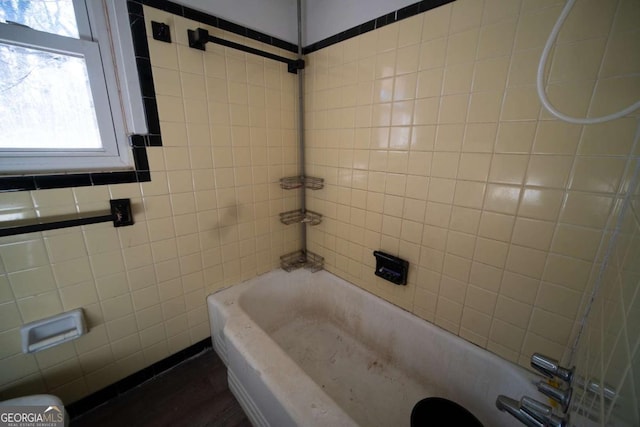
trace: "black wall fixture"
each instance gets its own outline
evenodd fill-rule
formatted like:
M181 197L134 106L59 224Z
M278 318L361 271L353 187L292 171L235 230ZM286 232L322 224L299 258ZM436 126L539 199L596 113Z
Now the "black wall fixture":
M170 28L167 24L154 21L151 21L152 29L152 37L156 40L162 41L164 42L171 43L171 35Z
M392 255L379 251L374 251L373 254L376 259L376 266L375 275L380 277L397 285L406 285L409 266L408 261L402 259Z
M210 42L263 57L287 64L289 73L297 74L297 70L305 68L305 62L301 59L291 59L253 48L237 43L210 35L206 29L200 28L194 30L188 30L189 47L201 50L206 50L205 45Z
M16 222L9 222L0 229L0 237L23 234L65 228L107 222L113 222L114 227L128 226L134 224L131 207L130 199L116 199L110 201L110 212L92 212L81 214L77 214L66 216L49 218L49 221L43 222L32 222L37 220L22 221Z

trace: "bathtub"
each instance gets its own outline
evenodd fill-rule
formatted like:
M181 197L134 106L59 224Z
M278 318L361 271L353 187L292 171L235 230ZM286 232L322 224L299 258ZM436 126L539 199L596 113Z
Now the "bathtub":
M431 396L448 398L467 408L487 427L519 425L513 417L495 409L496 396L503 394L516 398L526 395L542 400L534 387L535 375L455 336L325 271L315 273L299 270L289 273L276 270L208 296L213 347L227 366L229 387L255 426L409 426L411 410L419 400Z

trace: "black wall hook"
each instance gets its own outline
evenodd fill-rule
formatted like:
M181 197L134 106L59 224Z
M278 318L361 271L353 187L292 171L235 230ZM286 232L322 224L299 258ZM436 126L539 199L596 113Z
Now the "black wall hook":
M163 41L164 42L171 43L171 35L170 28L167 24L154 21L151 21L152 29L152 35L155 40Z

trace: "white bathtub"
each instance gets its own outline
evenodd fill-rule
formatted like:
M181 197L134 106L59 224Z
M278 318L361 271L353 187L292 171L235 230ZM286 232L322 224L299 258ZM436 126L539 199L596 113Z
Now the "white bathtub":
M513 417L495 408L496 395L503 394L519 399L523 395L540 398L532 383L536 377L525 370L455 336L325 271L316 273L300 270L289 273L277 270L209 296L208 301L214 347L227 366L230 388L255 426L409 426L411 408L422 398L433 396L445 397L462 405L474 414L486 427L519 425Z

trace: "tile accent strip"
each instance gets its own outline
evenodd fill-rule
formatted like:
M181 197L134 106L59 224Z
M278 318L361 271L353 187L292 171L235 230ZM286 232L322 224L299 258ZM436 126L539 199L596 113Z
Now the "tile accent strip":
M100 405L130 390L170 369L188 359L208 349L212 348L211 338L207 338L190 346L127 377L71 404L64 407L72 420Z
M423 0L400 9L381 16L322 40L307 46L303 48L303 54L309 54L321 49L365 33L416 15L427 11L451 2L456 0Z

